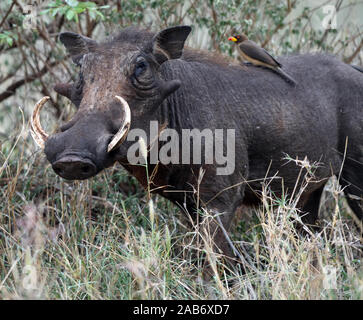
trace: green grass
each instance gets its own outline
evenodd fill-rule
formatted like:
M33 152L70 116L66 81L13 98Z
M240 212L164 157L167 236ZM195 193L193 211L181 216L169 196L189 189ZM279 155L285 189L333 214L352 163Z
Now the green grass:
M34 146L26 144L31 140L20 139L12 151L17 136L1 145L0 193L0 299L7 299L231 299L363 299L362 241L339 188L333 180L323 197L319 232L306 231L308 235L297 232L293 224L300 219L295 204L304 186L297 189L294 198L277 199L266 186L262 195L264 205L254 210L243 208L230 234L235 247L251 260L245 264L247 272L243 275L238 265L230 269L223 265L222 257L210 249L208 236L196 226L190 226L188 218L169 202L158 196L151 197L118 165L87 181L69 183L56 176L41 152L32 153ZM202 280L202 255L207 251L206 255L216 272L209 283ZM336 277L328 277L325 270L332 270Z

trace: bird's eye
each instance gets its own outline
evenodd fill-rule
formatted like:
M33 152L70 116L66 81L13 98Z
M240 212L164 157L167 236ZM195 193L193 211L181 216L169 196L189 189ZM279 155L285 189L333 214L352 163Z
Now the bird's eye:
M146 70L147 66L147 62L144 58L140 57L136 60L136 65L134 71L135 78L136 77L138 77Z

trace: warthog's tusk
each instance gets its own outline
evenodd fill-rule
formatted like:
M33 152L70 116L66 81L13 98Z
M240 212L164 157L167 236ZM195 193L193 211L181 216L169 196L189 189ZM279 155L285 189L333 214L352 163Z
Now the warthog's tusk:
M116 149L125 139L130 128L131 120L131 114L129 106L125 99L119 96L115 96L116 99L121 103L124 108L125 116L124 122L120 129L119 130L115 135L112 140L109 144L107 150L107 152L111 152L111 151Z
M45 96L37 102L33 111L31 119L31 129L30 131L33 138L38 146L43 149L44 147L45 142L48 138L48 134L42 129L40 122L39 114L41 109L43 106L50 98L49 96Z

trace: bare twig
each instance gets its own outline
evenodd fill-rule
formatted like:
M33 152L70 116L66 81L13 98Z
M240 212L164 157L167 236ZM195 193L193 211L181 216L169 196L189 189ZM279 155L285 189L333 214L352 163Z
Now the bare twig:
M360 52L363 47L363 39L361 39L361 41L359 45L350 57L346 58L345 61L347 63L351 63L353 60Z
M11 85L7 87L7 89L1 93L0 94L0 102L4 101L4 100L13 95L14 95L17 89L22 86L26 83L29 83L37 79L47 73L48 69L45 65L40 71L36 73L23 78L23 79L17 81ZM51 63L48 66L53 67L60 63L60 61L55 61Z
M3 18L0 23L0 29L6 20L8 16L12 10L12 9L14 6L16 2L17 1L13 1L11 5Z

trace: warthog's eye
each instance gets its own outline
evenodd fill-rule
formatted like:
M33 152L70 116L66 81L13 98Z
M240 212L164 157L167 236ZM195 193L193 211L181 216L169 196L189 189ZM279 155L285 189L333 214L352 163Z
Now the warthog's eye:
M84 82L83 74L81 73L80 72L78 80L75 85L76 90L78 91L82 91L83 86Z
M134 73L137 78L139 76L146 70L147 66L147 65L145 61L142 61L138 63L135 68L135 72Z
M136 63L135 67L134 72L135 77L139 77L142 73L144 73L148 66L147 62L143 57L139 57L136 59Z
M153 88L155 84L154 77L154 75L150 66L147 60L142 56L138 56L135 61L134 63L134 67L133 72L131 79L133 86L140 90L149 90Z
M71 99L76 106L80 106L79 105L82 99L82 94L84 82L83 74L81 73L80 72L78 81L74 84L72 92Z

